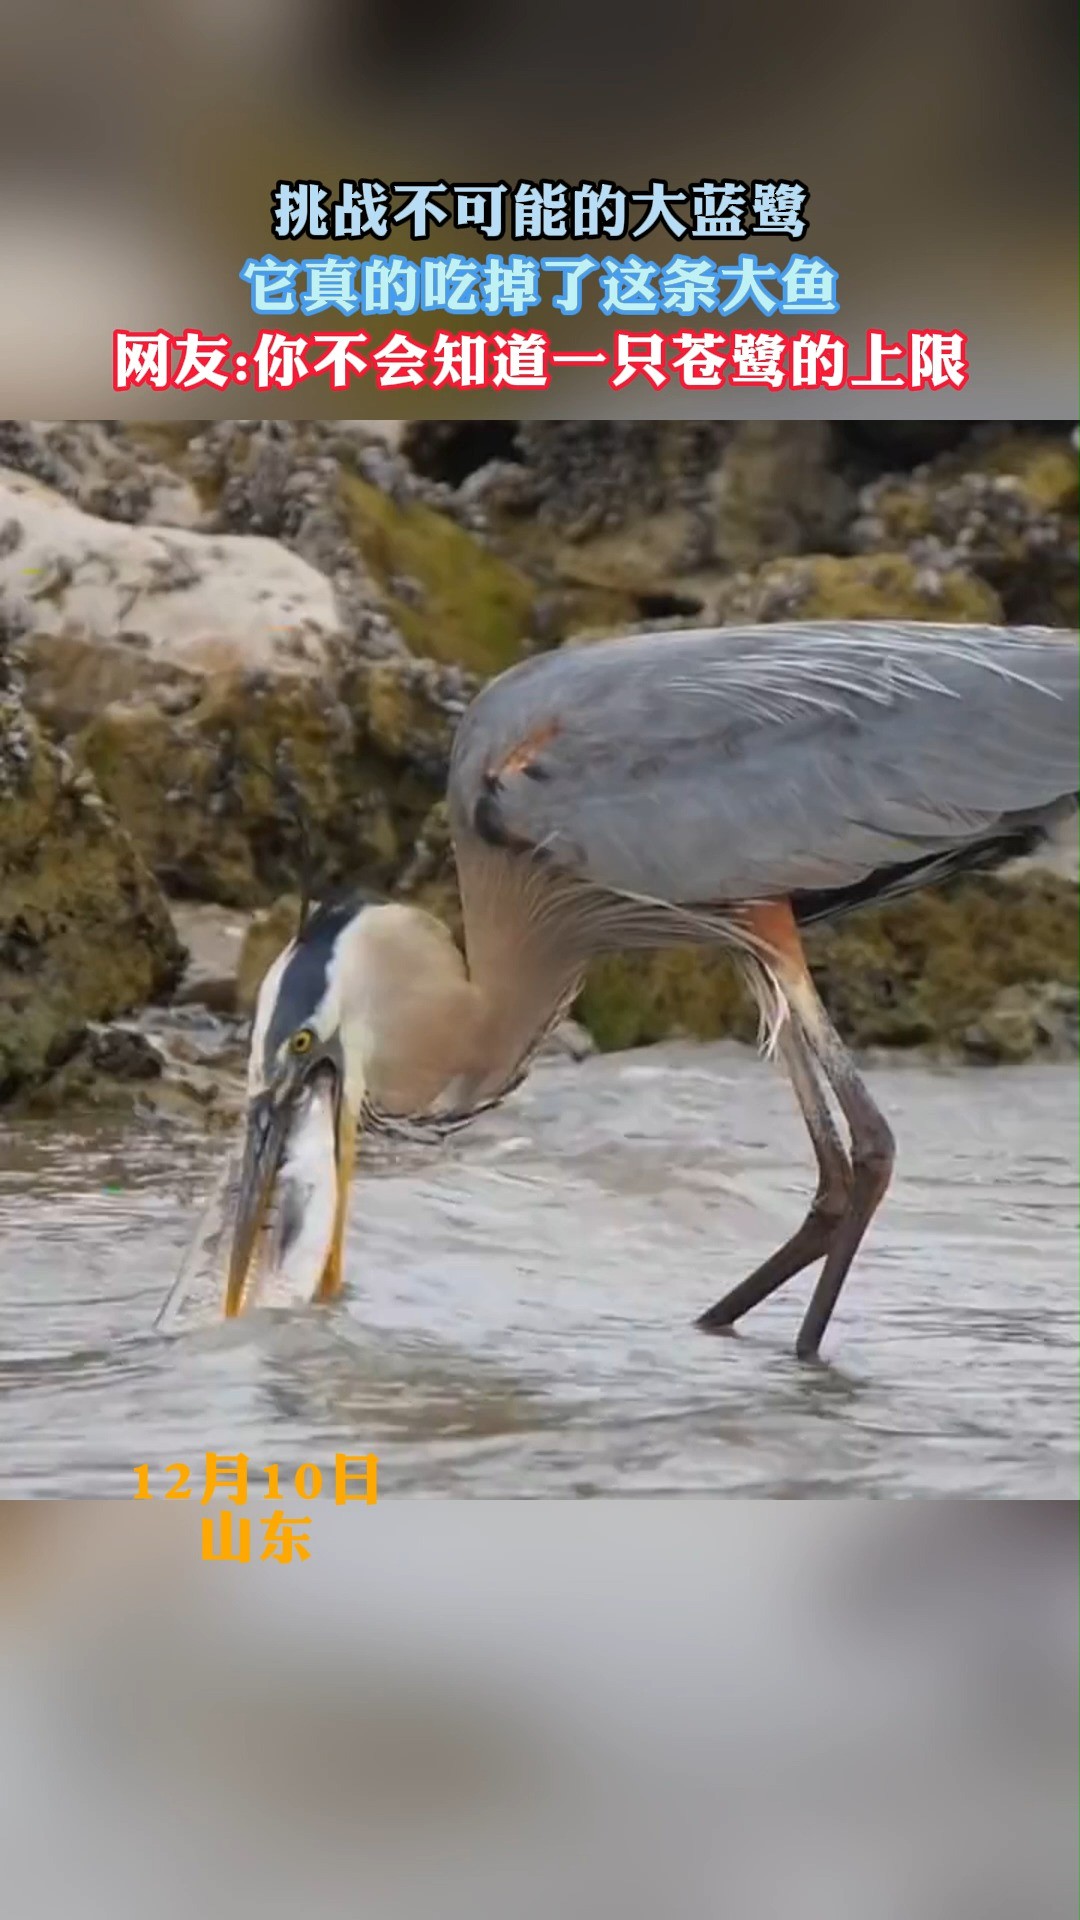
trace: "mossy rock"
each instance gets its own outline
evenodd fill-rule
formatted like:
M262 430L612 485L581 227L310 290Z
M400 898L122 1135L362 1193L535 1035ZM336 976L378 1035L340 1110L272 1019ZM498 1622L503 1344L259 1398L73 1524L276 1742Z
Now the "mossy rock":
M818 988L844 1039L857 1048L922 1046L948 1053L971 1054L968 1035L1008 989L1046 980L1075 989L1078 958L1078 895L1075 883L1031 872L1022 878L977 877L860 914L809 932L805 945ZM578 1016L604 1051L635 1046L675 1036L754 1038L757 1012L729 959L701 949L609 958L593 967L577 1007Z
M1004 988L1039 981L1076 983L1078 960L1078 895L1075 883L1034 871L1021 878L978 877L849 917L808 937L807 950L822 997L843 1034L857 1046L925 1044L951 1051L961 1046L965 1030L994 1004Z
M718 591L711 611L725 624L829 619L848 620L889 619L995 624L1002 618L1001 603L990 585L959 568L920 567L901 553L875 553L853 556L816 555L773 561L752 574L739 575Z
M977 456L974 463L977 469L1013 478L1034 507L1044 512L1075 516L1080 502L1080 471L1076 451L1064 438L1013 432L993 441Z
M751 1042L757 1030L756 1011L730 959L721 952L702 949L675 949L658 953L618 955L593 963L574 1012L602 1051L623 1050L675 1037L714 1038L725 1035Z
M483 498L490 543L538 585L534 622L537 637L548 644L586 630L620 631L638 622L657 601L675 598L682 578L702 561L704 518L672 498L651 504L644 498L621 499L608 515L586 509L576 521L565 521L553 498L542 504L530 498L525 508L516 499L516 485L528 481L521 468L510 469L504 488L510 500L503 502L498 486ZM597 493L603 483L597 474Z
M962 1037L963 1052L971 1061L986 1064L1016 1064L1035 1057L1061 1061L1075 1060L1080 1049L1080 995L1075 987L1056 982L1028 982L1005 988L980 1018L966 1029Z
M262 980L273 962L295 936L298 930L301 903L298 895L287 895L281 897L265 910L253 916L242 945L237 968L236 999L238 1010L247 1013L253 1012Z
M183 477L188 477L187 457L191 442L203 431L206 421L189 419L179 420L123 422L121 437L135 449L144 449L152 459L172 468Z
M70 762L22 715L18 723L20 753L18 778L5 780L0 797L0 1098L44 1077L74 1051L88 1021L110 1019L169 991L181 977L185 955L173 929L163 896L128 838L87 780L75 778ZM5 738L10 711L0 716L0 767L6 767Z
M641 619L643 605L672 593L691 531L689 518L680 512L673 515L641 516L631 528L601 533L584 540L568 537L565 530L535 516L494 519L490 544L535 584L531 629L539 645L552 645L586 632L617 634Z
M695 542L701 540L695 519L687 509L672 507L630 518L625 526L599 532L584 540L564 540L556 546L542 528L532 562L537 567L542 553L551 576L578 590L604 596L607 608L624 606L634 619L640 617L641 601L674 594L677 583L692 564Z
M496 537L553 599L551 617L556 637L600 637L640 625L642 621L690 619L699 616L734 568L748 569L784 553L816 551L843 543L856 500L852 484L831 469L831 429L812 422L799 427L752 422L727 425L713 438L680 426L653 441L658 463L647 486L639 483L636 465L646 441L622 463L627 447L610 449L607 456L622 482L605 502L604 441L591 449L596 470L595 511L586 488L577 518L567 520L554 493L545 497L543 511L514 514L514 488L528 484L509 475L509 511L495 518ZM555 487L545 464L545 485Z
M852 484L836 471L833 429L825 422L792 423L757 421L735 424L708 488L713 518L712 559L723 568L747 570L784 555L834 551L843 545L856 502Z
M350 882L385 887L396 871L434 797L435 787L408 766L395 765L360 736L355 714L319 681L251 675L210 679L190 711L174 716L152 702L109 706L80 733L73 746L166 888L175 895L242 907L262 904L299 879L305 859L311 856L313 883L321 888ZM284 747L305 815L308 847L276 784L265 774Z
M433 807L418 834L410 861L399 876L395 889L395 896L418 906L433 914L448 927L460 945L464 945L463 916L446 801L442 799Z
M992 586L1007 622L1075 627L1078 609L1077 459L1063 437L1024 434L1012 431L962 456L953 452L907 476L890 476L865 490L855 531L855 543L865 551L909 550L920 570L959 566Z
M402 504L355 474L343 473L340 483L350 532L381 593L388 614L416 654L491 676L517 661L531 631L534 588L519 570L485 547L458 523L417 501Z
M619 636L640 622L642 611L642 598L616 587L582 584L572 581L554 582L542 575L544 582L536 602L534 623L537 639L544 645L554 645L567 640Z
M906 474L889 474L868 489L868 500L888 502L886 526L909 537L934 532L942 497L967 478L991 477L1010 481L1031 507L1041 513L1075 515L1080 501L1077 454L1065 430L1058 434L1023 431L1007 428L952 449Z
M482 678L424 660L394 659L359 663L344 670L339 685L340 695L352 714L362 738L377 753L393 766L408 765L441 785L445 779L456 723L469 699L481 688Z

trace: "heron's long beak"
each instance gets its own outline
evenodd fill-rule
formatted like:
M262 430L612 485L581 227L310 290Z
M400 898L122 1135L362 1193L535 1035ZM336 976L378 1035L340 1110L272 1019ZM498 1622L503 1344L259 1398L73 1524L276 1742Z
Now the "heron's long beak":
M226 1317L234 1317L240 1312L261 1229L264 1223L287 1139L294 1110L295 1090L276 1102L268 1093L259 1096L250 1103L226 1290L224 1312Z

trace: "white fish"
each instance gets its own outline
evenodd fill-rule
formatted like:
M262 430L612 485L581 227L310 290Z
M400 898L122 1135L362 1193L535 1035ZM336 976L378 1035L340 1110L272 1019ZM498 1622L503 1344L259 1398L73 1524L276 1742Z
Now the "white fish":
M298 1101L245 1291L244 1312L255 1306L280 1308L308 1304L315 1294L332 1241L337 1194L333 1088L324 1079L307 1088ZM242 1131L205 1207L177 1277L155 1323L160 1331L220 1320L226 1272L236 1216L243 1151Z
M269 1219L245 1305L279 1306L310 1302L317 1290L331 1245L337 1199L337 1183L333 1088L325 1078L317 1080L300 1095L274 1190Z
M184 1255L180 1270L154 1323L157 1330L170 1331L213 1322L221 1318L224 1281L235 1218L243 1151L243 1134L238 1135L206 1203Z

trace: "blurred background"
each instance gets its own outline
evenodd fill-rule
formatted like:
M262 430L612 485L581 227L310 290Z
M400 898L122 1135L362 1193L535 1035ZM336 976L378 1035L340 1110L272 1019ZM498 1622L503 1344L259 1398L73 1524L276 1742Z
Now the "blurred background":
M373 1916L539 1916L562 1910L600 1916L827 1913L836 1920L1067 1920L1076 1909L1076 1507L644 1504L389 1506L318 1513L306 1566L203 1566L194 1514L97 1504L0 1510L0 1803L9 1902L20 1916L175 1914L336 1914L359 1902Z
M499 8L483 0L399 10L384 0L163 0L150 11L131 0L100 0L91 13L71 0L16 9L0 83L0 144L5 172L0 231L6 293L0 328L4 412L45 416L183 411L183 396L112 395L110 341L113 328L225 331L248 343L259 330L237 272L247 257L270 249L270 189L280 178L418 180L607 179L636 188L653 179L801 179L810 186L808 249L840 271L840 330L859 343L867 326L967 331L973 372L966 390L901 396L904 415L1024 417L1071 412L1076 407L1076 15L1066 0L914 0L901 18L838 0L808 11L785 0L769 10L767 31L753 9L676 0L662 14L627 4ZM600 374L563 371L546 395L485 395L485 412L594 416L687 413L775 414L777 399L756 389L713 396L649 388L641 379L614 396ZM785 414L877 417L880 393L783 395ZM274 393L246 403L264 414L347 413L356 405L315 382L298 397ZM367 411L468 415L471 401L441 392L365 398ZM612 331L594 310L555 326L560 347L596 345ZM206 408L228 417L238 396L207 393Z

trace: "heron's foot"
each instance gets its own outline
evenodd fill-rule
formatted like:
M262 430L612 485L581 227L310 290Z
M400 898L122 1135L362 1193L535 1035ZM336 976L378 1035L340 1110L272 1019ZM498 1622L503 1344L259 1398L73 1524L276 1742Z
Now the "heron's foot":
M824 1365L820 1355L820 1345L821 1335L807 1334L805 1324L800 1330L795 1343L795 1356L802 1363Z
M734 1335L738 1332L733 1319L724 1309L726 1303L722 1301L697 1317L693 1324L698 1330L714 1335Z
M697 1318L693 1324L697 1329L713 1336L738 1337L739 1330L727 1300L718 1303ZM820 1341L814 1343L800 1330L794 1349L796 1359L811 1369L831 1370L830 1363L820 1354Z
M805 1218L794 1234L745 1279L697 1319L696 1327L711 1333L728 1331L747 1313L768 1298L789 1280L829 1253L844 1215L846 1192L827 1188L817 1193Z

